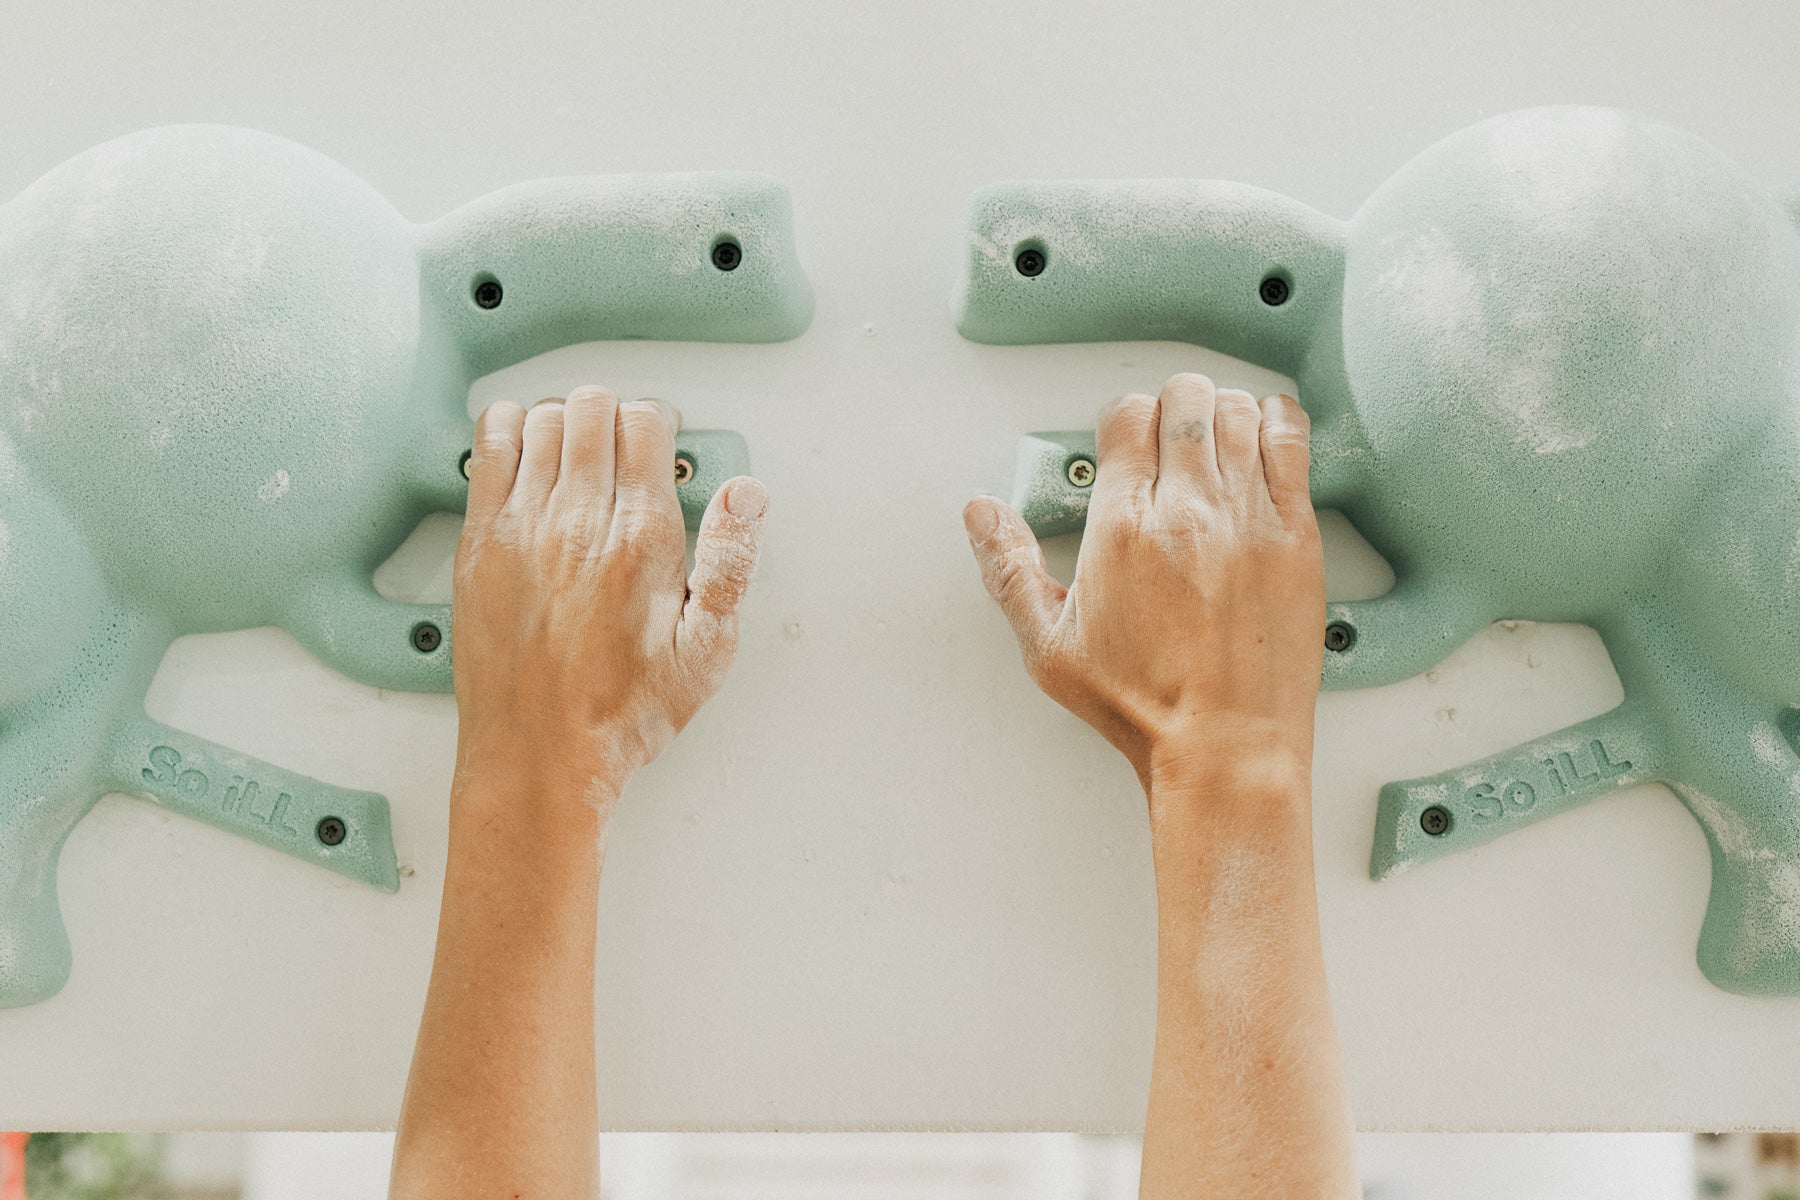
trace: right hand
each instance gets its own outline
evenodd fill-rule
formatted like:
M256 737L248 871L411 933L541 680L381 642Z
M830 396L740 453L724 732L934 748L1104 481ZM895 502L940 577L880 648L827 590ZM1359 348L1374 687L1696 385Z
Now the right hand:
M1073 585L1066 589L1047 573L1041 550L1020 514L994 497L971 500L963 516L985 584L1014 628L1029 674L1048 695L1084 719L1127 755L1148 791L1154 778L1200 765L1282 782L1310 770L1313 716L1322 665L1325 604L1322 550L1308 488L1308 418L1297 402L1284 394L1257 401L1243 391L1219 390L1202 374L1171 377L1158 397L1130 394L1107 404L1099 418L1097 473Z

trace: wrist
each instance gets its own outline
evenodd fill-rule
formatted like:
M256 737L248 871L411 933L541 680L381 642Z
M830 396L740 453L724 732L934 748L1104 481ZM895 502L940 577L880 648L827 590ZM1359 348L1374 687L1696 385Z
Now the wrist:
M584 723L511 713L497 720L490 717L471 718L466 712L458 727L453 791L530 793L547 797L586 797L599 809L611 804L641 762L611 738L603 737Z
M1167 726L1150 736L1144 776L1146 790L1243 789L1260 793L1309 790L1312 749L1312 727L1309 713L1306 720L1288 721L1241 717L1211 716Z
M1281 733L1241 728L1228 732L1213 724L1205 733L1179 734L1154 742L1145 776L1152 831L1152 846L1159 884L1184 881L1225 854L1245 851L1268 856L1271 861L1301 863L1311 870L1311 797L1310 746L1301 746Z
M452 853L460 846L493 861L516 860L548 870L596 868L608 824L622 792L626 775L588 763L571 763L567 744L540 752L514 742L506 753L483 751L478 743L460 752L449 800Z

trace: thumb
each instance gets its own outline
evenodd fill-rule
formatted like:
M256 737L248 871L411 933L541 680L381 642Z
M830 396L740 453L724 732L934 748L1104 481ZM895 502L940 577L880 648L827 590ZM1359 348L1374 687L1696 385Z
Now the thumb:
M682 618L682 641L705 644L714 641L720 633L735 633L738 610L753 575L759 552L769 495L758 480L741 475L726 482L710 501L696 537L695 561Z
M970 501L964 510L964 523L988 593L996 600L1025 650L1041 645L1060 614L1068 591L1047 572L1038 542L1020 513L992 496L982 496Z

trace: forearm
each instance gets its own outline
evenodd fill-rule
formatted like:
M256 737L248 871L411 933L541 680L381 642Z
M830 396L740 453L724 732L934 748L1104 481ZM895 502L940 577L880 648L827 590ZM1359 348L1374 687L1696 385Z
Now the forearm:
M465 520L456 558L454 668L460 728L445 886L432 975L399 1126L390 1194L400 1200L592 1200L599 1188L593 997L597 896L607 825L628 774L656 755L717 687L736 649L738 609L753 572L768 498L760 483L744 476L727 481L712 498L695 539L693 571L683 571L683 513L672 470L679 413L659 400L620 402L604 388L586 387L527 411L506 402L488 407L475 424Z
M482 780L461 772L451 800L450 842L435 959L396 1141L391 1197L439 1200L494 1196L591 1200L598 1188L593 996L596 907L606 808L563 781ZM568 792L567 802L556 802L546 792Z
M1348 1198L1357 1195L1352 1128L1320 947L1311 853L1310 784L1303 764L1244 772L1239 758L1221 756L1210 766L1154 774L1150 786L1159 917L1157 1037L1145 1138L1141 1195L1147 1200L1223 1197Z

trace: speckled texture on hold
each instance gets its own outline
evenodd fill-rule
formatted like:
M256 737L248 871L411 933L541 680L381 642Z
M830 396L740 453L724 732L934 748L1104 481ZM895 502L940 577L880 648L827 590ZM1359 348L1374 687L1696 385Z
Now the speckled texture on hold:
M127 136L67 161L0 209L0 851L0 1007L31 1003L57 991L71 966L56 899L56 863L68 832L106 790L133 793L390 891L399 885L384 798L304 778L146 719L142 696L169 642L180 634L279 624L335 669L380 688L450 690L449 608L388 602L375 592L370 575L429 511L463 509L468 387L475 377L559 345L617 337L766 342L796 336L810 320L811 294L795 258L787 194L776 181L746 173L575 178L529 183L480 200L430 225L413 226L364 183L320 154L264 134L222 127L178 126ZM720 482L747 465L742 438L722 431L689 431L677 441L697 470L678 490L691 523ZM713 249L727 239L742 249L731 271L718 266ZM423 622L438 627L442 640L414 636Z
M1377 877L1488 839L1628 784L1667 782L1707 832L1714 875L1698 962L1717 985L1741 993L1800 994L1800 471L1800 248L1793 189L1771 194L1709 145L1664 124L1610 108L1548 107L1497 117L1447 138L1406 164L1346 223L1269 192L1213 182L1011 184L978 195L956 316L967 337L999 343L1158 338L1189 340L1291 375L1314 422L1314 501L1343 511L1396 568L1396 588L1377 600L1330 605L1327 619L1355 631L1348 649L1326 652L1325 687L1373 687L1423 672L1488 623L1509 617L1584 623L1602 634L1624 683L1626 701L1611 713L1466 767L1382 789L1371 870ZM1092 434L1038 434L1022 447L1018 505L1043 533L1079 526L1087 497L1053 467L1067 454L1092 451ZM1028 278L1013 263L1025 246L1044 254L1044 270ZM1284 304L1265 303L1260 284L1275 275L1289 285ZM1420 819L1435 804L1450 820L1446 832L1427 834Z

